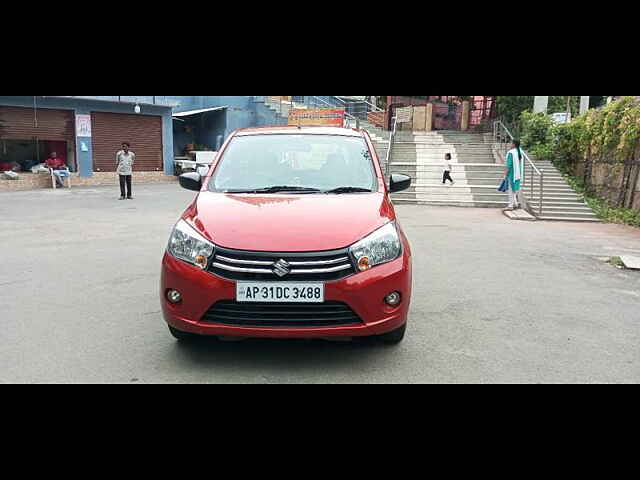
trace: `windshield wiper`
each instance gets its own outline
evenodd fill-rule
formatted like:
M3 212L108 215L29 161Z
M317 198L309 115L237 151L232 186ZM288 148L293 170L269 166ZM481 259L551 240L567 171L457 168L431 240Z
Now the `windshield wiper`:
M362 192L372 192L372 190L370 189L358 187L348 186L343 186L345 187L340 187L330 190L324 192L324 193L331 194L353 193Z
M261 188L257 189L237 190L226 190L225 193L256 193L254 194L263 193L274 193L291 191L296 192L320 192L320 190L315 188L304 187L296 186L272 186L270 187Z

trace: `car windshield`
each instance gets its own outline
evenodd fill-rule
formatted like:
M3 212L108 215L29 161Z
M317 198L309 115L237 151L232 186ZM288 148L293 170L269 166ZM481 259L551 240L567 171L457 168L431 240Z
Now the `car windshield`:
M233 139L224 153L209 184L209 191L233 193L273 193L289 191L316 193L352 193L377 191L377 180L370 153L363 138L332 135L287 134L240 136Z

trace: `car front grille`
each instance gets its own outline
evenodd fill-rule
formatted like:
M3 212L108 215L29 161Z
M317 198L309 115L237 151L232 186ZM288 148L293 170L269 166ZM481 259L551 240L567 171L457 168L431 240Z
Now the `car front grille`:
M356 313L347 305L341 302L330 301L319 304L280 303L241 303L234 301L220 301L211 307L201 320L202 322L241 326L264 327L296 327L303 328L357 325L363 323Z
M253 281L329 281L341 279L353 274L355 270L347 249L321 252L286 253L262 252L256 252L228 249L216 247L215 255L209 267L209 271L221 277L232 280ZM278 276L277 271L284 274ZM285 268L278 268L281 264Z

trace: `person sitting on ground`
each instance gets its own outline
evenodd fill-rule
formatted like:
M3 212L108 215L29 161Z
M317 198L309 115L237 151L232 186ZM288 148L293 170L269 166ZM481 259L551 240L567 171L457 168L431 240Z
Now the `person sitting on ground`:
M52 152L50 156L45 163L46 167L50 169L54 176L59 187L64 187L63 177L68 177L69 173L68 169L63 159L57 157L57 152Z
M10 162L2 160L0 160L0 172L9 171L11 171L13 167L13 164Z

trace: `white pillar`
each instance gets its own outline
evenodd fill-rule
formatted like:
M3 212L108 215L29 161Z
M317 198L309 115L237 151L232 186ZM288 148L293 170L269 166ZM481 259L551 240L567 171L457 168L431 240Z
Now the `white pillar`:
M582 115L586 113L589 109L589 101L590 97L588 96L581 96L580 99L580 107L579 114Z
M535 96L534 99L534 104L533 113L546 113L548 107L549 97L547 96Z

